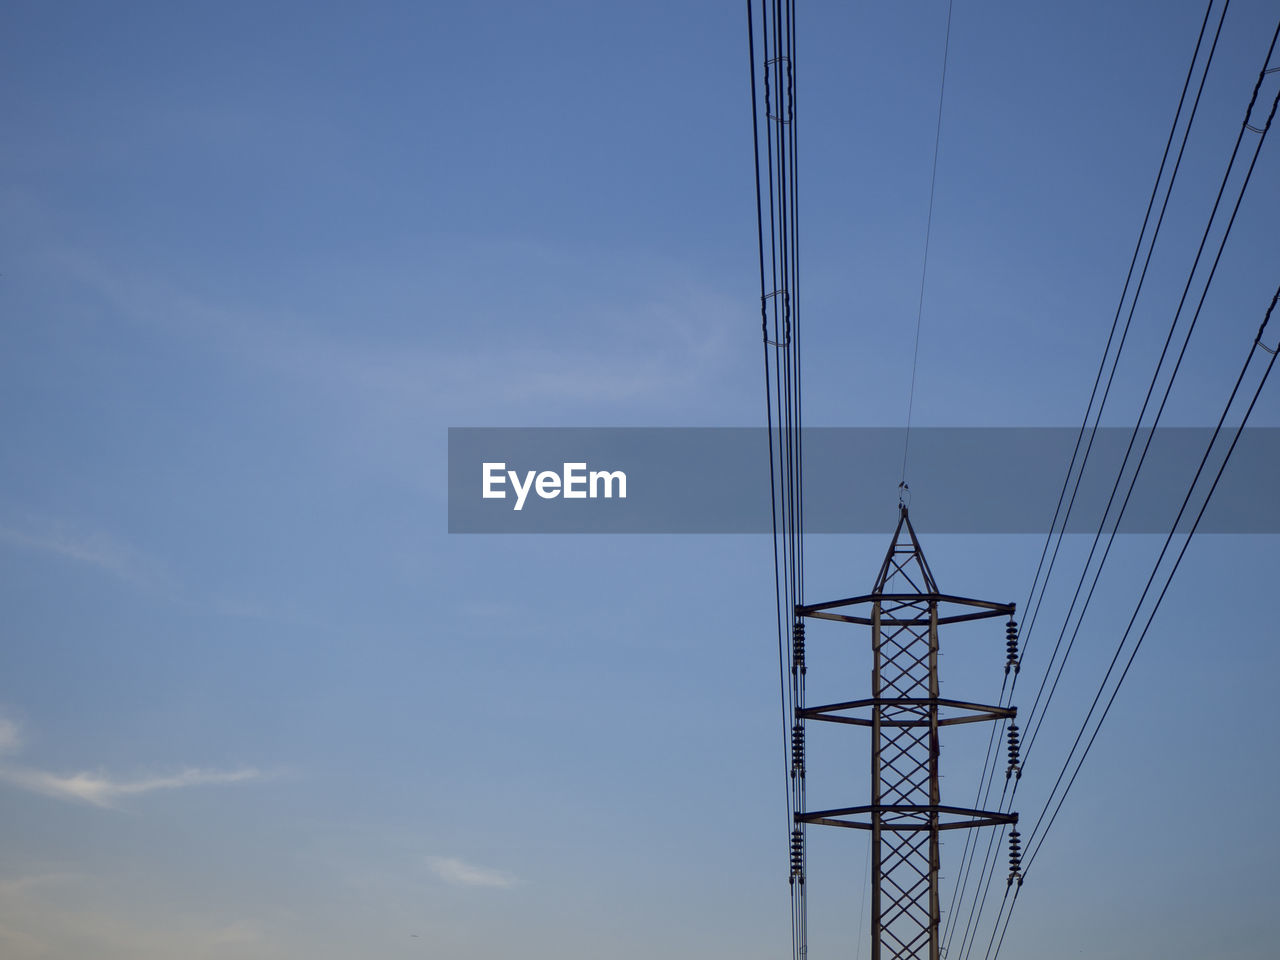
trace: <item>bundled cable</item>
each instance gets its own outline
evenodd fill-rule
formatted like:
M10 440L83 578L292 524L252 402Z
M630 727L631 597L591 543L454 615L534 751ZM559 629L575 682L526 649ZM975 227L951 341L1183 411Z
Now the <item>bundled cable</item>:
M780 690L788 809L787 818L791 892L793 956L798 960L807 954L804 888L805 831L795 815L804 809L804 728L797 712L803 707L805 670L803 622L794 614L803 597L803 461L798 264L799 260L796 121L795 0L760 0L758 10L747 0L748 44L750 58L756 185L761 325L764 359ZM760 43L757 60L757 26Z

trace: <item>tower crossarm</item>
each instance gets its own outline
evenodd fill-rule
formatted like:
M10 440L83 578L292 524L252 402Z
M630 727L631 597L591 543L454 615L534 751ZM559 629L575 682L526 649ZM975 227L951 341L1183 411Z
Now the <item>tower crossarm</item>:
M939 698L886 698L882 697L855 700L798 709L794 713L799 718L872 727L875 718L870 712L865 716L844 716L845 711L872 711L876 708L893 707L928 708L935 705L942 710L959 711L944 716L940 714L936 722L938 726L1016 718L1018 708L1011 706L1005 707ZM880 726L907 727L930 727L933 721L925 714L918 714L912 719L889 719L881 714Z
M796 817L797 822L871 830L876 828L870 820L849 819L861 816L880 816L879 830L903 832L927 831L931 829L930 817L936 814L939 818L936 828L941 830L1017 824L1018 814L939 805L883 804L869 804L827 810L803 812ZM957 818L943 820L943 816Z
M798 605L795 610L797 616L868 625L873 625L873 611L851 613L850 608L881 604L880 625L887 626L927 625L929 621L928 604L939 604L937 623L940 625L1013 615L1016 604L1000 603L941 593L924 594L870 594L814 604ZM944 605L973 609L967 612L947 610ZM901 616L903 610L910 610L914 616ZM849 611L836 614L836 610Z

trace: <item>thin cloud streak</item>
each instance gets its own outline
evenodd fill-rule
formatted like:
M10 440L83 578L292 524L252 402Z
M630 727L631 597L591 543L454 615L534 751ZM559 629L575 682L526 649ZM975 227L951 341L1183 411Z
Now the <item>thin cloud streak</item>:
M433 856L428 858L428 864L434 873L442 880L453 885L468 887L508 888L517 884L518 880L512 875L504 871L481 867L468 863L458 858Z
M0 780L31 792L51 797L82 802L103 808L112 808L119 799L157 791L199 786L226 784L261 779L263 774L252 768L229 771L218 771L189 768L172 775L129 781L114 780L104 775L84 772L66 776L36 769L11 767L0 769Z
M7 717L0 715L0 756L17 753L21 749L22 741L20 729L17 723Z
M384 417L408 410L437 410L444 418L508 416L537 404L566 405L576 410L583 403L615 404L683 402L709 390L737 356L732 335L743 308L736 300L681 278L645 291L624 303L606 302L595 306L583 324L593 329L626 332L588 345L547 347L528 339L461 348L437 342L403 342L390 346L375 340L356 341L296 325L270 311L214 303L150 278L124 275L85 255L65 250L58 258L65 272L112 304L125 318L142 327L196 340L240 364L263 368L309 390L318 389ZM587 269L581 255L572 262Z
M141 584L152 579L145 571L137 553L125 544L100 533L87 534L74 532L59 524L53 524L41 531L26 531L0 525L0 541L50 554L92 566L102 571L132 583Z
M16 525L0 524L0 544L7 544L88 565L153 595L203 611L211 611L221 616L311 627L323 626L323 621L269 608L259 603L212 595L190 588L170 572L167 562L146 556L122 540L100 532L86 532L61 519L33 519ZM4 721L0 718L0 755L13 751L6 749Z

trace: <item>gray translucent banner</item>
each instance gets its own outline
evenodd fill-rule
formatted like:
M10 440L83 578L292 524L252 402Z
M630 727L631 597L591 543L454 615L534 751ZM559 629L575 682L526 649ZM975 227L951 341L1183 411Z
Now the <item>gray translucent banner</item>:
M772 529L768 437L765 428L450 428L448 438L450 533L767 533ZM1079 432L1078 428L916 428L911 431L909 473L912 521L918 531L940 533L1048 533ZM804 433L804 526L809 533L890 533L895 522L904 433L901 428L805 428ZM1108 520L1109 530L1127 492L1133 467L1149 437L1150 449L1119 526L1121 533L1167 533L1212 435L1210 428L1162 428L1140 431ZM1245 430L1199 527L1201 533L1280 533L1280 427ZM1093 533L1098 528L1133 430L1103 427L1094 437L1084 477L1071 511L1068 532ZM1188 530L1232 437L1222 432L1179 529Z

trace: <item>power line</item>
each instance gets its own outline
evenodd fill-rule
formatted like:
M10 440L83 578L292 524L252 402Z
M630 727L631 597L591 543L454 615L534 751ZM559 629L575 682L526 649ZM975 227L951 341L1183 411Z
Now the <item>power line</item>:
M1144 463L1154 437L1154 429L1159 423L1172 389L1173 383L1179 371L1192 335L1197 324L1208 293L1245 194L1252 176L1265 135L1258 140L1253 157L1240 188L1228 222L1218 246L1208 277L1205 281L1199 300L1190 322L1171 374L1144 445L1115 521L1110 538L1079 616L1070 642L1058 669L1041 713L1040 721L1030 735L1027 746L1029 751L1034 740L1057 685L1068 655L1076 637L1085 611L1088 606L1107 558L1117 530L1130 500L1140 471ZM1265 67L1260 74L1248 107L1245 114L1245 120L1235 143L1229 163L1200 243L1170 329L1137 420L1140 425L1155 387L1175 329L1193 282L1195 274L1208 239L1224 193L1235 163L1244 132L1248 127L1248 121L1256 100L1257 94L1266 71ZM1106 506L1103 512L1103 523L1095 537L1094 544L1095 549L1106 523L1106 518L1112 506L1140 428L1136 425L1130 435L1129 443ZM1092 549L1086 564L1086 571L1082 573L1077 589L1077 596L1082 585L1093 554ZM1059 641L1064 634L1071 615L1071 609L1069 609ZM1268 52L1268 63L1275 43L1274 37L1272 47ZM1280 37L1280 25L1276 35ZM1033 704L1032 713L1036 710ZM1075 600L1073 596L1072 609Z
M797 156L795 129L795 0L761 0L759 15L761 61L756 61L756 12L749 0L747 6L757 206L757 230L764 360L779 677L789 844L791 851L791 912L793 957L800 958L806 951L803 830L794 817L804 804L803 767L797 768L797 740L788 738L797 707L803 704L803 666L786 644L787 633L794 632L795 609L803 593L803 530L801 400L798 275L799 271ZM759 136L762 122L765 130L763 158Z
M1079 472L1075 472L1076 462L1080 454L1080 449L1107 362L1127 296L1146 233L1174 140L1203 42L1214 0L1210 0L1206 8L1170 129L1154 182L1151 193L1111 327L1072 454L1045 542L1035 573L1026 606L1031 613L1023 632L1023 642L1022 657L1026 654L1048 582L1053 570L1061 543L1061 536L1065 532L1094 439L1103 408L1109 395L1118 362L1126 340L1136 304L1159 234L1167 207L1196 114L1205 80L1209 71L1229 2L1224 3L1211 47L1205 63L1200 83L1183 135L1177 158L1166 188L1165 197L1148 245L1148 251L1140 277L1112 364L1111 370L1094 421L1094 426L1080 464ZM953 890L952 904L948 912L948 930L946 941L949 947L954 932L957 914L955 908L958 903L962 903L973 860L976 849L971 851L969 842L971 838L967 838L964 852L961 859L962 866L960 878ZM985 805L994 781L995 762L993 749L998 730L992 729L975 802ZM1042 584L1039 579L1055 532L1060 514L1062 518L1062 526ZM1008 700L1004 700L1006 689L1002 682L1000 703L1011 703L1019 674L1015 671L1008 689ZM1065 514L1061 510L1074 474L1075 481ZM990 841L982 873L984 877L988 869L985 862L991 857L994 841ZM1056 645L1048 669L1052 667L1058 649ZM1039 599L1035 599L1037 583L1041 586ZM1007 780L1001 798L1001 805L1009 785ZM968 927L962 939L962 945L968 935ZM998 733L1004 734L1003 723ZM1006 673L1006 683L1010 679ZM973 903L977 904L976 894ZM973 914L972 910L970 916L972 921Z
M1064 789L1027 859L1024 871L1029 870L1055 821L1093 745L1177 572L1277 360L1278 351L1272 351L1261 343L1263 333L1280 297L1280 287L1278 287L1230 394L1171 528L1120 642L1118 655L1138 618L1141 609L1194 492L1240 388L1259 347L1271 354L1252 396L1192 524L1110 695ZM1104 689L1107 677L1106 676L1046 803L1033 829L1029 844L1036 834L1075 751ZM1012 914L1012 905L1003 922L1006 929Z
M945 92L952 16L953 0L948 0L947 16L933 155L928 209L915 333L912 360L912 369L904 445L901 485L905 490L906 475L917 368L924 295L925 291L936 185L936 178Z
M1280 23L1278 23L1266 56L1263 67L1259 74L1241 125L1241 129L1237 137L1230 160L1211 213L1203 235L1189 276L1177 309L1174 319L1175 326L1180 315L1192 282L1216 215L1224 192L1235 163L1242 140L1245 132L1250 130L1259 133L1259 138L1254 151L1249 166L1239 190L1238 194L1225 230L1219 243L1217 252L1197 305L1169 380L1152 426L1152 433L1149 434L1131 480L1119 513L1116 519L1116 524L1111 533L1111 537L1095 575L1084 605L1081 609L1072 638L1072 645L1082 622L1083 617L1098 581L1102 567L1109 553L1111 545L1114 541L1115 533L1133 490L1138 474L1144 462L1154 435L1154 426L1158 423L1172 388L1173 380L1176 376L1183 360L1191 336L1204 304L1210 286L1214 277L1227 241L1229 237L1245 193L1254 172L1260 151L1275 114L1277 106L1280 105L1280 91L1278 91L1268 115L1266 122L1262 127L1255 127L1249 122L1263 81L1266 75L1275 71L1268 68L1277 40L1280 36ZM1111 664L1108 669L1098 693L1086 716L1086 726L1090 718L1108 679L1123 648L1123 644L1128 635L1128 630L1121 640ZM1062 673L1062 668L1065 663L1065 656L1063 662L1060 664L1044 708L1028 742L1028 753L1042 722L1053 692ZM1131 450L1138 430L1136 426L1130 439L1129 448L1126 452L1125 461L1122 465L1106 509L1103 514L1105 527L1105 518L1111 507L1115 493L1128 461L1128 457ZM1172 326L1167 339L1149 389L1142 408L1144 413L1153 390L1168 347L1173 334ZM1079 743L1079 735L1068 756L1069 761ZM1050 794L1051 799L1061 781L1061 773ZM1088 569L1088 561L1086 561L1085 573L1082 573L1081 586ZM1070 619L1070 610L1067 616L1067 623ZM1064 621L1063 634L1065 634L1066 625ZM1070 650L1071 644L1068 644L1068 653ZM1077 596L1080 587L1077 586ZM1154 569L1151 576L1155 576ZM1197 480L1200 475L1197 471ZM1049 668L1052 669L1052 660ZM1141 413L1138 420L1141 421ZM1191 491L1187 491L1189 497ZM1089 557L1092 558L1092 550ZM1099 537L1102 532L1100 528ZM1097 542L1095 537L1095 547ZM1161 559L1164 552L1162 550ZM1038 852L1039 844L1036 849Z
M773 465L774 457L772 424L773 418L769 348L769 332L764 259L762 193L759 172L759 142L755 68L754 25L750 0L746 3L754 149L759 265L761 292L761 311L767 420L770 472L770 501L773 535L772 546L776 608L783 607L781 571L776 547L778 526L776 486ZM782 755L784 792L787 808L786 818L787 830L790 830L791 808L788 768L789 764L786 730L789 712L788 708L786 684L787 659L782 621L776 617L779 665L779 687L782 723Z

